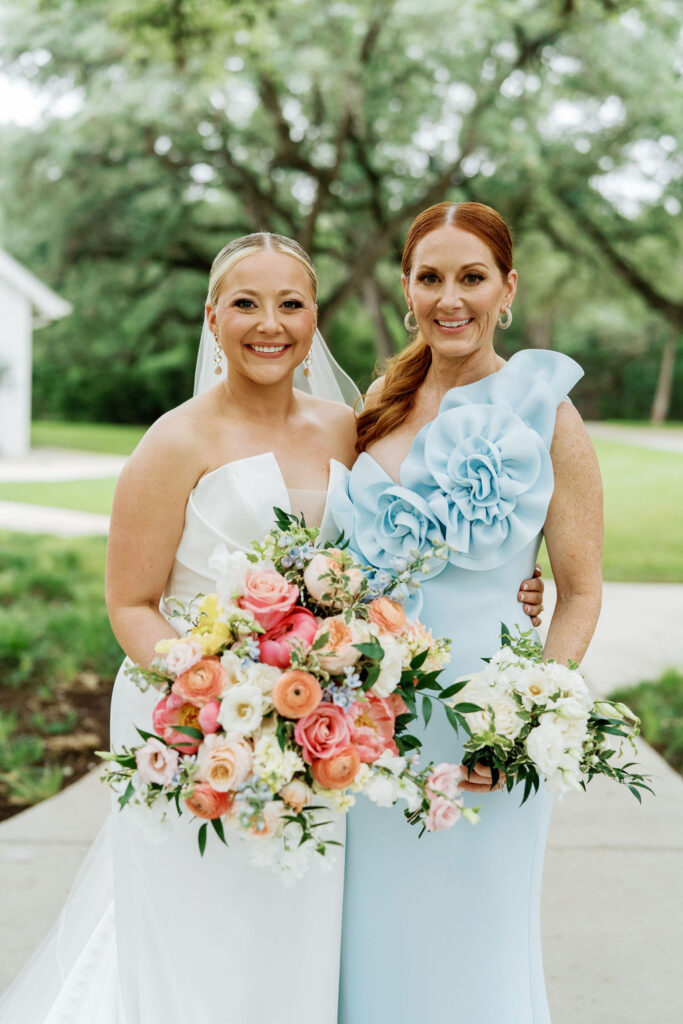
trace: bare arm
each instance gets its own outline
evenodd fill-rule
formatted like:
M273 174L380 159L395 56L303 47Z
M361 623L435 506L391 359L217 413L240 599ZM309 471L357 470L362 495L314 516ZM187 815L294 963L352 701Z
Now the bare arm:
M565 664L569 658L580 663L592 638L600 611L602 590L601 563L603 543L603 495L597 456L580 416L571 404L564 402L558 408L555 432L551 449L555 480L555 486L544 528L544 533L553 575L557 586L557 603L550 625L543 655Z
M160 639L174 636L175 632L158 610L159 602L170 573L183 528L185 508L190 491L204 470L198 463L191 431L186 420L175 410L151 427L129 460L120 476L115 493L107 553L106 598L112 629L123 650L133 661L147 666L154 655L154 646Z

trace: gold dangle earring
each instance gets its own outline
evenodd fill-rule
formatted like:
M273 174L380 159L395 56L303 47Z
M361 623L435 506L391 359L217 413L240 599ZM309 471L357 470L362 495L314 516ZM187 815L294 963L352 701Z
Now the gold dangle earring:
M222 365L223 351L219 341L218 334L214 332L214 337L215 345L213 355L215 367L214 371L215 375L221 375L222 371Z
M497 322L499 327L504 330L509 328L512 322L512 312L509 304L504 310L499 313Z
M304 377L308 378L311 376L312 362L312 358L309 350L305 357L303 361L303 371Z

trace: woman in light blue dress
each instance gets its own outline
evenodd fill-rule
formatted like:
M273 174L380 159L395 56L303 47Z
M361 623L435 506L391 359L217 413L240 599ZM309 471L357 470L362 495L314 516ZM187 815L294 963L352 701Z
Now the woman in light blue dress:
M517 281L508 229L496 212L482 205L441 203L419 215L410 230L403 258L404 288L409 309L405 325L418 336L374 386L358 427L359 458L333 500L333 516L361 555L376 566L390 568L394 559L443 539L453 546L449 561L423 583L420 619L437 634L452 637L452 658L443 683L482 667L481 660L499 648L500 625L528 627L516 594L519 580L531 574L544 533L558 590L558 601L548 634L545 656L580 661L592 636L600 608L601 490L597 460L579 415L565 396L583 373L574 360L553 351L521 350L505 364L492 347L495 325L509 326ZM519 790L491 792L491 773L483 766L463 785L468 803L482 805L481 822L474 827L461 821L451 830L418 837L398 807L379 815L368 801L359 801L350 814L347 840L339 1024L547 1024L550 1020L542 969L539 912L543 854L553 798L542 790L521 807ZM424 760L456 762L462 755L461 742L437 710L424 731Z

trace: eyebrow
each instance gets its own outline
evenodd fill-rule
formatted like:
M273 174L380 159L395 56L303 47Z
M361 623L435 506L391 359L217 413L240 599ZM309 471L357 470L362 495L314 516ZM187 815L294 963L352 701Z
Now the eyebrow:
M481 267L487 270L487 265L480 261L476 261L463 265L460 269L465 270L475 267ZM435 271L437 269L428 264L422 264L419 266L419 270L426 270Z
M288 294L296 294L302 297L304 293L297 288L280 289L276 294L280 296ZM241 294L258 296L259 292L255 290L247 288L235 288L234 291Z

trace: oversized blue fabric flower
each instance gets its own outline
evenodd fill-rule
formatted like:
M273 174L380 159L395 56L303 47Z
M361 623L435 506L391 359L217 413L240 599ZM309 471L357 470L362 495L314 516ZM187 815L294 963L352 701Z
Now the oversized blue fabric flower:
M370 565L391 570L401 569L415 557L415 551L424 556L431 554L434 544L444 544L444 530L425 499L420 495L393 481L371 456L362 452L343 486L337 487L331 497L331 510L337 525L351 541L352 546ZM445 561L434 559L431 576L443 570Z

